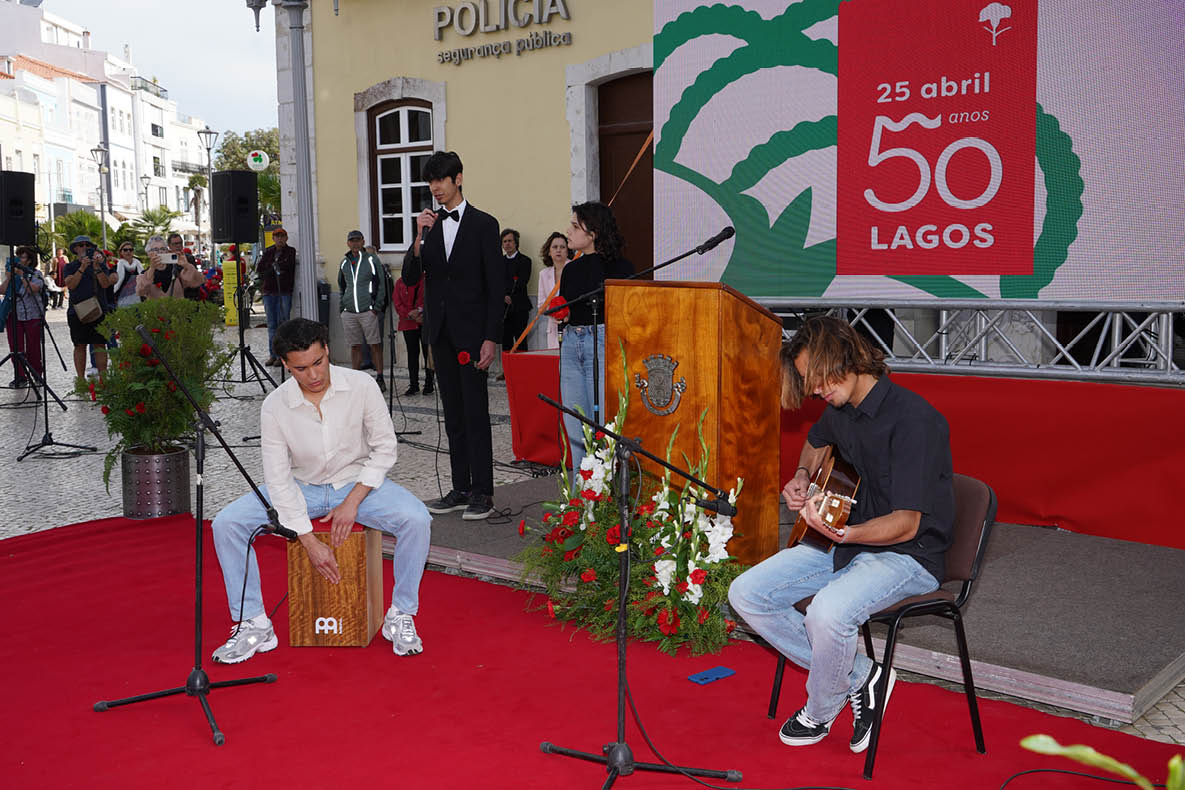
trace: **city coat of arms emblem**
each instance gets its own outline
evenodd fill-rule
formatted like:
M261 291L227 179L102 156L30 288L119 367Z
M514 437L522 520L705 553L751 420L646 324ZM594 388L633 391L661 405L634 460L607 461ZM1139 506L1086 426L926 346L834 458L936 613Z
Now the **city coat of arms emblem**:
M686 389L686 378L674 379L675 370L679 363L669 356L661 354L655 354L644 359L643 363L646 369L646 378L639 373L635 373L635 384L642 394L645 407L653 414L663 416L673 413L678 407L683 393Z

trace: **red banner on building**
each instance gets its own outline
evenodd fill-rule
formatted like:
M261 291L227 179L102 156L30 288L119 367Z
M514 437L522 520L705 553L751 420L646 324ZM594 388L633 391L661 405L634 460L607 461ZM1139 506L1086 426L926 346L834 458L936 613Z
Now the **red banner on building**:
M839 275L1030 274L1033 266L1037 25L1037 2L987 3L982 0L948 0L942 3L919 3L914 0L855 0L839 4L837 271Z

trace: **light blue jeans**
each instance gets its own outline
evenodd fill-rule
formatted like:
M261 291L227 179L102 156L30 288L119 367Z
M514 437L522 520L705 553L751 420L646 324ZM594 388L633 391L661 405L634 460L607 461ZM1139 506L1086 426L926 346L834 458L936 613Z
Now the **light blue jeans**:
M593 374L593 326L570 326L564 329L560 352L560 380L561 402L568 408L578 409L589 419L603 424L604 407L605 329L603 324L596 326L597 357L598 367L597 371L601 409L600 415L594 415ZM582 422L565 413L564 425L569 441L572 469L578 469L585 454Z
M369 493L359 506L356 521L395 536L397 541L393 561L394 587L391 604L401 612L415 615L418 610L418 590L429 550L431 517L423 503L407 490L388 479L382 485ZM212 522L215 549L223 573L232 620L249 619L265 612L255 552L246 553L250 533L267 521L266 513L253 492L242 496L221 510ZM331 484L311 485L298 483L306 502L309 517L315 521L343 502L353 486L347 485L335 490ZM246 590L240 618L240 603L245 569L247 574ZM267 486L261 486L261 490L267 498Z
M268 338L268 349L269 357L275 356L273 346L274 338L277 327L289 319L293 297L291 293L276 293L272 294L264 293L262 299L267 320Z
M736 613L789 660L808 670L806 714L818 722L831 722L842 709L849 693L862 687L872 667L871 659L857 651L859 628L871 614L910 596L924 594L937 589L938 581L911 556L892 552L861 553L838 572L833 571L833 556L808 545L800 544L773 555L736 578L729 589L729 601ZM795 603L814 594L805 616L793 608Z

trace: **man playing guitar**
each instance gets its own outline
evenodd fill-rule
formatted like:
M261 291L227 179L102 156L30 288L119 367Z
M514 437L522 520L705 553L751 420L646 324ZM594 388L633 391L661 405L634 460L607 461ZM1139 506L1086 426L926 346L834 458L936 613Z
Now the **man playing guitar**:
M875 698L882 667L857 650L859 628L869 615L907 597L934 591L943 575L944 554L950 545L954 512L949 431L946 419L920 396L891 382L882 354L843 321L828 316L809 319L781 351L782 407L798 408L807 395L824 399L829 406L809 431L795 474L782 491L784 500L813 529L837 544L828 552L802 542L778 553L738 576L729 590L730 605L751 627L790 660L808 670L806 704L783 724L779 738L789 746L811 745L824 738L847 702L853 708L852 752L866 750L876 710L887 703L895 678L891 672L884 701ZM818 514L824 493L807 498L808 487L831 445L836 447L861 476L847 525L831 528ZM804 617L793 605L813 594L814 598Z

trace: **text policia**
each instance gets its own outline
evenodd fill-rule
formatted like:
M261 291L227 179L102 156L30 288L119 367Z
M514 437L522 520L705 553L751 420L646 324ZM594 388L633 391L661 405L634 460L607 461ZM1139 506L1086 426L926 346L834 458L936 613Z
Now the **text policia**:
M900 157L910 159L920 171L918 185L911 197L899 202L887 202L880 199L872 188L864 189L864 196L869 205L884 213L906 212L921 203L930 190L931 181L942 201L954 209L975 209L983 207L995 197L1002 179L1002 160L995 146L979 137L967 136L953 141L939 155L931 172L930 164L919 150L902 147L881 150L882 131L903 132L915 123L926 129L939 129L944 119L942 112L931 118L920 112L912 112L897 122L884 115L876 115L871 141L868 164L873 167L889 159ZM938 225L926 223L912 229L903 223L885 235L877 224L870 227L870 250L933 249L941 245L951 249L960 249L969 243L984 250L995 243L992 223L980 222L970 226L955 222L940 229ZM989 181L979 195L969 198L956 197L947 183L947 170L952 157L963 149L979 150L986 159L990 170ZM990 93L990 72L985 71L961 80L952 80L944 75L937 81L922 84L918 95L923 99L984 94ZM877 84L877 103L905 101L911 98L910 81ZM950 125L989 120L989 111L985 110L950 112L945 119Z

